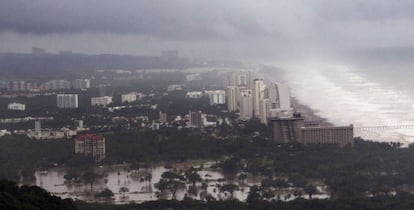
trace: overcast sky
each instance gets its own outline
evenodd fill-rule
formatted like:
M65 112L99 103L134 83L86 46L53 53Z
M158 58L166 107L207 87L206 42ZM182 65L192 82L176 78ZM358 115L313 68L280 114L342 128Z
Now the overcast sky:
M178 49L184 55L192 54L196 57L210 56L215 57L225 56L230 57L267 57L289 55L297 53L311 53L337 51L353 48L405 47L414 45L414 0L253 0L0 0L0 51L27 52L34 46L41 47L53 52L64 50L87 53L157 54L164 49Z

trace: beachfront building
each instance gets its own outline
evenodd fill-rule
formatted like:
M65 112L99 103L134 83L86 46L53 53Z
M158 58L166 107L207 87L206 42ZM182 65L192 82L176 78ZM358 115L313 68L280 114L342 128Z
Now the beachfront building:
M277 118L271 119L272 130L273 136L273 140L278 143L291 143L298 142L298 143L302 142L302 136L301 130L304 125L304 118L301 117L297 115L297 116L290 117L284 118Z
M302 143L307 144L336 144L342 146L348 145L352 146L354 145L353 124L348 126L325 127L305 127L301 129Z

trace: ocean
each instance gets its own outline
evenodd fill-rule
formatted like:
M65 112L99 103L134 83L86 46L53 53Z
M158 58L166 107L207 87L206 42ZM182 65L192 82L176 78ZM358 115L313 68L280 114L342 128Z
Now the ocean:
M294 97L301 103L308 106L315 111L316 115L326 119L335 125L346 125L353 124L355 128L355 136L359 136L368 140L379 141L400 142L406 145L410 143L414 142L414 72L409 67L402 65L394 65L391 63L380 63L375 64L369 63L360 64L362 63L353 64L337 62L333 63L325 62L317 62L313 61L305 64L284 66L285 74L284 79L288 82L292 96Z

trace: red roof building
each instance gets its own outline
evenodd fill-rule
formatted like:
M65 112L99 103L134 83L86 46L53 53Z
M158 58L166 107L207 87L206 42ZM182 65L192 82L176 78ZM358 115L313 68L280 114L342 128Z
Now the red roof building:
M76 137L75 142L75 154L87 157L91 157L96 161L94 162L99 162L105 158L105 138L99 135L95 134L87 134Z

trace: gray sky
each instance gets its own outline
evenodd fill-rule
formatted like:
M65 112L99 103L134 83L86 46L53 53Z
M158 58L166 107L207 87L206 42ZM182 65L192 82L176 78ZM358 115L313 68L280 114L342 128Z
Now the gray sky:
M125 0L0 0L0 51L27 52L34 46L41 47L53 52L60 50L69 50L86 53L157 54L164 49L178 49L184 55L219 57L223 56L232 58L273 57L288 55L327 52L357 48L398 47L414 46L414 0L408 0L301 0Z

